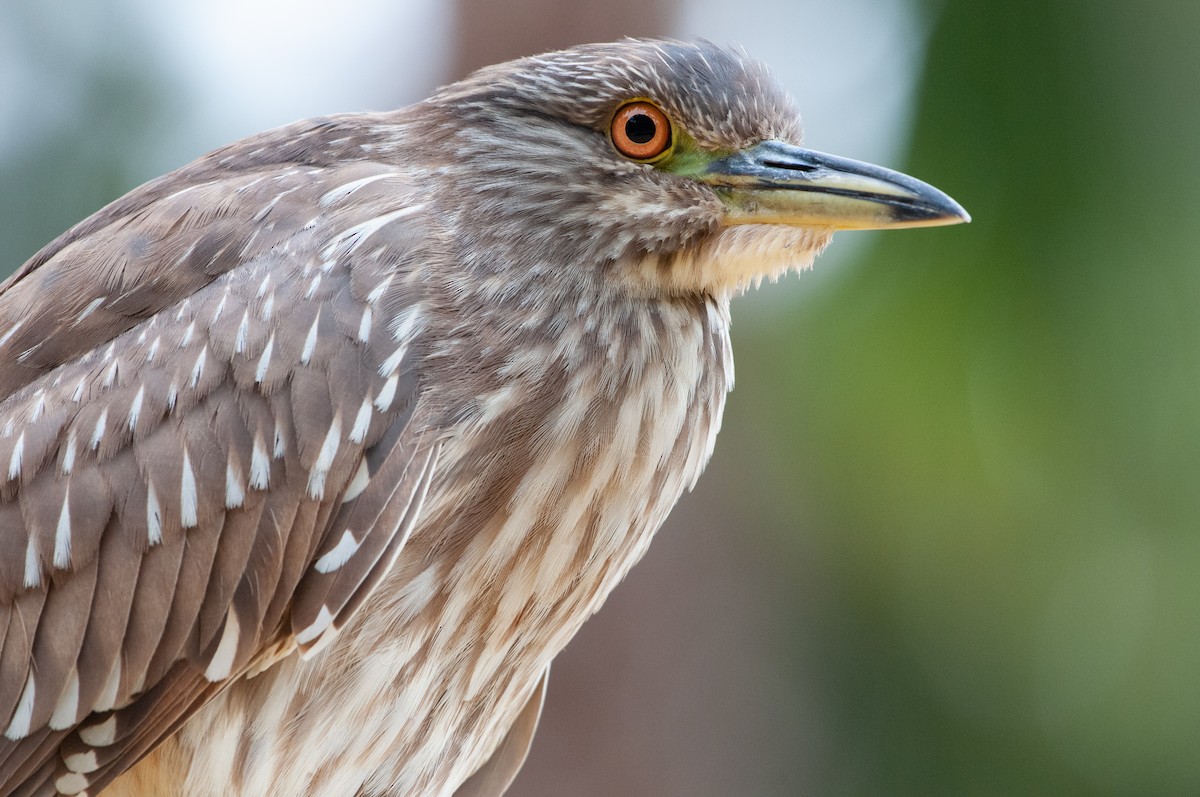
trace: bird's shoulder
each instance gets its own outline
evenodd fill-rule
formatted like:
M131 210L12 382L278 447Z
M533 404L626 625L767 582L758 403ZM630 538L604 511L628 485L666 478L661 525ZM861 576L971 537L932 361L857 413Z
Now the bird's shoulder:
M94 213L50 242L0 285L0 399L38 375L82 355L133 326L185 300L228 272L258 265L269 259L319 257L321 250L359 224L387 223L390 212L408 217L403 226L406 249L423 247L422 235L434 241L432 217L424 212L422 179L395 157L386 162L376 158L379 135L368 132L384 124L381 118L351 115L306 121L238 141L133 190Z
M405 169L366 158L283 157L269 138L241 144L134 192L66 233L0 288L0 733L0 792L54 783L64 793L106 782L129 766L213 695L222 682L293 647L311 648L328 639L395 559L414 520L437 460L437 432L420 419L418 355L428 313L421 271L443 254L417 180Z

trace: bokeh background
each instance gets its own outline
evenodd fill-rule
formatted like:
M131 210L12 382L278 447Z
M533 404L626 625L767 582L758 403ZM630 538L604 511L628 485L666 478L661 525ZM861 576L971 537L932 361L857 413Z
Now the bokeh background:
M480 64L575 42L659 33L740 43L771 64L802 103L811 146L905 169L946 189L975 215L970 227L840 236L815 270L737 301L734 311L738 379L715 460L637 569L556 663L544 724L513 795L1200 795L1200 222L1200 3L1180 1L647 0L584 4L423 0L106 0L5 0L0 5L0 271L9 272L60 231L137 184L234 138L312 114L403 105Z

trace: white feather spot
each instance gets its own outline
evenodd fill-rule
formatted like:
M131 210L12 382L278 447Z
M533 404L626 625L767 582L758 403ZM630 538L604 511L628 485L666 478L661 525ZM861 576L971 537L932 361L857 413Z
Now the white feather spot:
M22 363L26 362L41 346L40 342L26 349L18 355L17 360Z
M122 667L122 660L119 655L114 662L102 691L93 707L93 712L104 712L112 709L116 703L121 679Z
M106 362L110 361L114 358L115 352L115 341L109 345L105 351L103 358L103 361Z
M186 348L190 343L194 335L195 327L195 322L193 321L188 324L178 345L181 348Z
M318 501L324 497L325 481L339 446L341 434L341 417L339 413L335 415L309 474L308 487L308 495Z
M167 405L169 410L173 411L176 407L178 396L178 385L173 381L168 387L167 398Z
M228 299L230 290L227 286L212 316L210 325L215 325L222 315Z
M393 338L398 341L408 340L412 335L422 315L420 305L414 305L403 312L394 317L391 322L391 326Z
M85 752L80 752L69 755L64 758L64 762L68 770L75 773L87 774L95 771L99 766L97 755L95 750L88 750Z
M377 396L374 403L377 410L381 412L387 411L394 399L396 394L398 383L398 374L392 374L386 381Z
M353 425L348 437L350 441L357 444L361 444L364 440L370 424L372 412L371 402L368 398L362 404L357 414Z
M80 690L80 683L77 669L73 667L66 685L60 696L48 725L53 730L65 730L75 725L78 720L78 714Z
M241 354L245 352L249 330L249 310L244 311L236 333L234 347L235 353Z
M93 747L108 747L116 740L116 716L114 715L102 722L78 729L78 735L83 742Z
M368 293L367 299L370 304L376 304L386 291L393 277L389 276Z
M20 476L23 463L23 457L25 442L25 432L22 431L16 441L10 456L10 460L8 468L8 479L12 480Z
M369 469L365 458L360 461L359 466L347 487L343 496L343 503L351 501L358 497L365 490L369 483L370 477Z
M79 403L83 395L85 388L85 379L81 378L73 392L71 400L75 403Z
M270 284L271 274L268 272L264 277L259 286L257 292L257 298L262 298L266 294Z
M299 644L307 644L317 638L328 629L335 617L326 606L322 605L314 621L308 626L296 634L296 639ZM315 653L315 650L310 650L301 656L307 657Z
M147 484L147 533L148 541L151 546L161 543L163 532L163 515L161 505L158 499L153 481Z
M62 462L62 472L65 476L72 472L76 454L76 436L74 430L68 432L68 437L65 445Z
M196 388L202 376L206 364L207 354L207 346L205 345L201 350L196 360L191 373L190 382L192 389Z
M386 172L354 180L332 189L323 194L318 203L320 208L325 208L332 204L340 202L364 186L381 179L385 179L394 175Z
M44 412L46 406L45 389L40 389L35 393L36 401L30 415L30 423L36 423L40 418Z
M363 311L358 330L358 339L364 343L369 342L372 324L373 324L373 314L371 306L366 306Z
M69 508L69 484L64 492L63 501L56 527L53 560L55 568L66 569L70 564L72 536L71 519Z
M275 292L271 291L266 297L261 308L261 315L264 320L268 321L271 319L273 312L275 297Z
M108 410L106 406L98 417L94 427L90 442L90 446L93 451L97 449L104 436L106 429Z
M315 571L322 573L329 573L338 569L347 562L360 547L360 541L355 538L351 531L346 529L335 547L318 559L314 566Z
M36 545L36 536L30 535L27 543L24 568L23 581L24 588L34 588L41 586L41 567Z
M315 350L317 342L320 319L320 312L319 310L306 336L301 354L300 361L303 364L308 364Z
M3 335L0 335L0 346L2 346L10 340L13 335L22 328L26 320L20 320L9 328Z
M367 220L351 227L337 235L324 251L325 258L333 257L340 248L345 253L353 252L358 248L369 238L388 224L415 213L422 209L424 205L412 205Z
M231 676L240 634L240 627L235 610L231 608L226 615L226 620L219 644L205 671L205 678L211 682L221 681Z
M24 738L29 733L32 719L32 715L36 693L36 683L34 673L31 669L28 673L24 688L22 692L12 719L4 734L9 740L14 741Z
M132 432L136 427L144 401L145 393L145 388L143 384L139 388L130 406L128 418L128 427Z
M265 175L257 177L253 180L238 187L235 191L238 195L244 193L252 188L259 183L266 179ZM185 191L190 189L184 189Z
M146 361L148 364L153 362L161 344L161 336L156 336L150 345L146 355Z
M72 772L68 772L55 779L55 790L61 795L68 797L79 795L85 791L89 784L87 778L84 774Z
M256 383L261 383L265 378L269 368L272 355L275 337L272 332L261 355L257 365L255 379Z
M83 321L98 309L105 301L107 297L99 297L91 301L77 317L75 323L77 324Z
M313 298L321 283L323 274L319 271L311 280L305 292L304 297L307 300Z
M114 360L105 372L102 383L105 388L110 388L115 383L118 373L119 361Z
M256 435L252 449L249 486L254 489L265 489L269 486L270 470L270 462L267 451L261 437Z
M266 218L277 205L281 199L295 189L291 189L280 192L273 198L252 217L252 221L256 223L261 221Z
M407 343L402 343L379 367L380 376L388 377L394 375L405 356L407 352Z
M181 524L182 528L192 528L198 524L198 498L196 478L190 460L189 452L184 448L182 464L180 502Z
M226 476L225 503L225 507L230 509L242 506L244 502L245 492L242 483L242 477L239 469L231 458L227 463Z
M274 439L273 456L277 459L282 459L286 452L285 438L281 426L276 422L274 429Z

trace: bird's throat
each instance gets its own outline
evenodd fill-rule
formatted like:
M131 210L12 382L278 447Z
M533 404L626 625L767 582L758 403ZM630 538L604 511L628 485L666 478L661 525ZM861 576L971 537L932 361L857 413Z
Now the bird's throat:
M776 280L790 272L810 269L815 258L830 241L833 231L775 225L740 225L722 227L693 244L675 252L643 255L623 264L623 270L638 291L654 295L706 294L724 300L757 286L765 279Z

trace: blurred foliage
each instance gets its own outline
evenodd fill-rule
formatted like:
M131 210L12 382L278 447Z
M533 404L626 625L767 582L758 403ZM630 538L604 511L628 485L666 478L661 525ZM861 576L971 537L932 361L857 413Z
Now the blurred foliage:
M1022 2L938 4L908 170L949 191L975 215L968 228L886 234L865 261L805 292L785 325L742 324L738 330L738 391L723 444L755 450L776 477L751 486L772 527L792 530L776 543L818 549L832 571L836 598L821 639L795 639L798 650L819 644L824 666L821 688L840 735L826 773L829 794L1200 794L1200 491L1194 486L1200 469L1200 227L1194 221L1199 148L1200 3ZM798 341L789 353L765 344L768 338Z
M174 97L170 79L162 74L164 58L140 32L136 13L122 0L86 5L66 0L16 0L4 10L0 46L5 49L0 65L9 74L0 75L16 108L4 112L0 164L0 276L7 275L63 230L153 175L157 133L168 123Z

